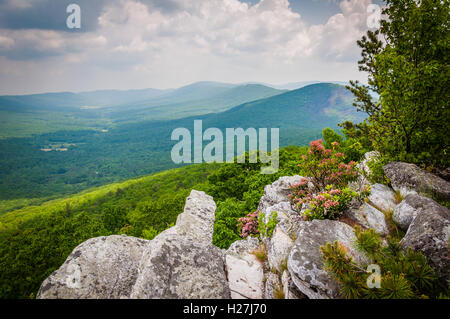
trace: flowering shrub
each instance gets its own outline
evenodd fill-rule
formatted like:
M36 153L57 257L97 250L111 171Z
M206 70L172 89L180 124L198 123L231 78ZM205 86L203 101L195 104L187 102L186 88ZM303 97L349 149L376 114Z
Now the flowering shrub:
M239 222L238 227L240 230L240 234L243 239L249 236L256 236L260 235L262 237L271 237L276 226L278 222L276 212L272 212L267 221L265 221L266 217L263 212L256 211L247 215L246 217L239 218Z
M239 222L238 227L240 230L240 237L245 238L252 235L254 236L259 234L258 227L258 211L255 211L255 212L247 214L247 216L238 219Z
M332 149L327 149L323 146L323 142L320 140L310 142L310 148L307 155L302 156L302 162L297 166L301 166L307 176L311 176L311 181L317 190L323 190L328 185L332 185L336 188L341 188L346 186L348 182L354 179L357 175L356 162L350 161L347 165L344 161L345 155L337 150L339 145L338 141L332 143Z
M288 195L288 198L290 198L293 205L297 207L300 202L300 209L301 207L301 200L307 196L309 195L309 190L308 185L309 181L308 179L303 177L300 182L291 186L291 194Z
M347 188L341 189L333 189L329 185L326 190L315 195L309 194L300 200L297 205L309 204L309 207L303 213L304 220L322 219L334 219L338 218L348 205L352 198L358 194Z

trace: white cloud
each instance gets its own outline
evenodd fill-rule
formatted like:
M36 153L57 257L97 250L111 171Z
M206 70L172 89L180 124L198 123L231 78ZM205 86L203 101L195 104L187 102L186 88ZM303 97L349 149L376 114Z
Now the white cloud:
M99 26L95 31L83 33L37 30L0 30L0 54L12 59L47 59L41 67L51 65L67 72L60 73L61 79L57 85L68 85L64 89L74 90L103 87L107 84L113 87L172 87L199 80L212 80L238 82L252 81L271 82L283 82L305 80L347 80L357 76L356 60L359 54L356 42L366 30L367 7L371 0L341 0L340 5L341 12L330 17L326 24L308 25L303 21L301 15L291 10L288 0L263 0L252 6L237 0L216 0L202 1L172 0L174 10L164 10L154 6L149 6L136 0L116 0L108 3L98 18ZM92 73L88 81L74 82L71 66L88 70ZM27 64L23 63L23 71L27 72ZM26 50L30 53L21 56ZM0 66L5 62L1 59Z

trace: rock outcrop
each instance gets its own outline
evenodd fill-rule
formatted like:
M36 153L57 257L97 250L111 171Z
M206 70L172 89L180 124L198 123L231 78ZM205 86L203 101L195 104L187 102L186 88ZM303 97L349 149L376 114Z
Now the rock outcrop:
M386 211L394 210L397 204L395 197L395 193L387 186L382 184L376 183L378 184L371 185L370 194L368 198L373 205L381 210Z
M139 275L139 267L142 256L149 242L149 241L127 236L110 236L90 239L76 247L61 267L50 275L42 284L37 296L38 299L78 299L82 298L101 299L109 298L113 299L126 298L131 295L134 285Z
M401 242L403 247L409 247L416 251L421 251L426 257L431 266L436 270L441 281L445 282L447 287L450 285L450 267L449 248L450 226L450 210L427 198L420 197L408 202L417 207L417 211L411 223L405 236Z
M211 197L202 192L192 191L187 199L184 212L178 216L176 225L160 234L150 241L124 236L114 236L94 238L83 243L74 250L62 266L48 277L41 286L37 298L194 298L230 298L230 293L225 271L224 256L220 249L212 245L212 236L216 205Z
M385 174L389 179L394 189L400 191L401 195L405 197L407 195L411 193L423 194L429 196L439 199L450 201L450 183L445 180L422 169L413 164L398 162L391 162L382 167L385 173Z
M266 249L267 249L269 267L275 269L280 272L282 271L282 265L287 262L287 260L290 251L294 243L294 241L277 225L272 236L268 242Z
M380 157L380 153L376 151L373 151L365 153L364 157L361 162L357 165L358 173L358 177L356 183L358 184L358 188L361 189L365 186L369 186L370 184L369 179L368 181L368 176L370 176L371 172L370 168L368 166L368 162Z
M242 240L234 242L227 251L225 255L227 276L231 293L231 298L236 299L262 299L264 295L264 273L262 264L256 257L253 252L259 249L259 239L250 237L246 240Z
M389 232L386 222L384 213L375 208L367 203L362 203L362 205L356 208L349 208L345 213L346 216L355 221L360 225L366 228L372 228L378 233L382 235L387 235Z
M287 196L289 195L291 190L290 187L300 182L304 178L298 175L293 176L289 176L281 177L276 181L270 185L265 186L264 190L264 194L259 204L258 209L260 211L265 211L271 206L284 202L288 202L289 200Z
M348 249L348 253L359 263L366 262L365 257L353 248L353 243L356 239L352 227L339 221L325 220L314 220L300 224L296 241L290 253L288 261L288 269L294 283L301 292L310 298L315 299L339 298L339 288L337 283L323 268L324 265L319 247L327 243L337 241L343 244Z
M394 211L393 218L394 221L402 230L407 231L414 218L420 213L429 209L433 206L435 202L431 199L414 193L410 193L412 194L407 195L399 205L397 205Z
M376 151L366 154L364 161L359 165L360 173L356 189L363 190L362 185L371 186L371 192L366 202L356 197L345 212L343 221L322 220L304 221L300 212L294 211L289 197L291 186L303 180L301 176L284 176L266 187L257 209L267 217L276 211L278 222L271 237L258 239L250 237L233 243L228 250L221 250L212 244L214 222L216 206L212 198L204 193L193 190L186 201L184 212L179 215L175 226L166 230L150 241L122 235L94 238L77 246L61 267L50 275L41 285L37 298L221 298L247 299L276 298L298 299L305 298L324 299L341 297L338 284L323 267L322 255L319 248L327 243L337 241L341 243L355 262L362 265L368 262L365 256L354 248L355 235L350 224L356 223L364 227L373 229L384 237L390 232L384 215L393 211L393 220L407 233L401 242L403 249L411 248L424 254L444 284L450 285L449 239L450 233L450 211L433 200L418 194L430 194L434 197L448 200L450 192L449 183L411 164L395 162L385 165L384 169L394 188L406 196L401 203L397 203L394 191L384 184L370 184L366 177L370 172L367 161L379 155ZM267 258L257 258L255 252L264 248Z

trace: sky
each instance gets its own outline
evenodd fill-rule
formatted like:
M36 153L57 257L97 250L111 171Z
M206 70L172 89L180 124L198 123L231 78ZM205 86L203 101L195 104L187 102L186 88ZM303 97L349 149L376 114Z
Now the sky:
M341 81L356 80L365 81L366 75L358 71L357 62L361 53L355 42L369 29L368 19L372 14L368 9L371 4L383 5L381 0L0 0L0 95L68 91L74 92L110 89L173 88L199 81L215 81L231 83L260 82L275 84L305 81ZM65 11L72 2L80 6L81 28L68 29L66 21L70 14Z

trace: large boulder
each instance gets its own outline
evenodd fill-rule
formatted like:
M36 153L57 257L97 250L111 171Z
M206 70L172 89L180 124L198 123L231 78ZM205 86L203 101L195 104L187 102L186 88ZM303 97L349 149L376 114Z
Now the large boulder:
M384 213L375 208L369 204L364 202L358 207L351 207L345 211L345 216L346 216L355 221L362 226L366 228L372 228L378 233L382 235L387 235L389 232L388 226L387 226Z
M221 250L211 244L216 205L211 197L202 192L193 190L187 199L184 211L178 218L175 226L163 232L150 241L124 236L113 236L90 239L76 248L61 267L49 276L42 284L37 298L230 298L230 293L225 272L224 256Z
M230 295L226 278L223 255L219 248L212 245L207 245L173 234L169 234L161 238L156 237L148 246L144 254L139 268L140 272L132 290L130 297L134 299L153 299L157 298L170 299L206 299L229 298Z
M332 278L328 272L323 269L324 265L321 252L319 247L329 242L338 241L346 247L350 256L358 263L367 263L366 257L353 248L353 243L356 239L352 227L339 221L325 220L314 220L309 222L304 222L300 224L297 234L297 239L290 253L288 260L288 269L294 283L301 292L311 299L321 299L336 298L340 297L338 283Z
M449 247L450 225L450 210L429 199L423 197L408 201L413 205L419 209L412 221L405 236L401 242L404 248L409 247L416 251L421 251L426 257L432 267L436 269L439 277L447 286L450 285L450 270Z
M405 197L407 195L411 193L415 193L427 195L439 199L450 201L450 183L439 177L419 168L419 167L413 164L398 162L391 162L382 167L385 173L385 174L389 179L394 189L400 191L401 195Z
M380 209L384 211L389 211L394 210L397 204L395 197L395 193L387 186L382 184L376 183L378 184L371 185L371 189L369 197L370 202Z
M394 221L402 230L407 231L411 223L416 216L420 213L434 206L435 202L431 199L414 193L411 193L405 197L403 201L398 205L396 207L394 211L393 218Z
M228 281L232 299L262 299L264 296L264 276L263 265L256 257L253 252L259 248L259 239L248 237L248 239L234 242L226 252L225 256Z
M72 252L61 267L50 275L42 284L37 296L38 299L77 299L81 298L102 299L107 298L116 299L129 297L139 274L140 261L144 251L149 241L127 236L109 236L89 239L78 246Z

